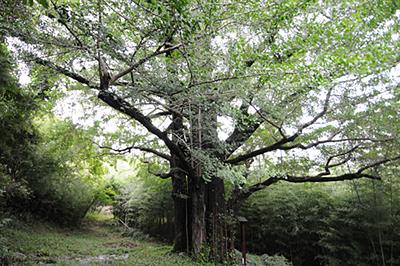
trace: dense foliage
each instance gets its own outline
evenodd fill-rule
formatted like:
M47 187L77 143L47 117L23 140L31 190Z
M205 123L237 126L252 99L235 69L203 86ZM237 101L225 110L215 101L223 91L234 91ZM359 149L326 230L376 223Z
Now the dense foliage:
M394 180L383 182L370 181L362 182L351 182L345 185L321 186L295 186L295 188L281 185L266 192L261 192L252 196L247 202L241 213L249 219L248 228L248 238L249 249L256 253L277 253L282 254L288 258L296 265L397 265L400 261L399 215L400 211L398 193L393 193L394 189L399 186L398 175Z
M261 255L283 255L295 265L396 265L400 263L400 222L400 196L398 192L400 180L396 172L399 167L391 167L384 172L385 181L352 181L342 184L337 183L328 185L289 185L282 183L267 190L256 193L248 199L240 210L240 214L248 219L246 227L247 243L249 252ZM136 168L140 169L129 178L129 182L121 185L121 194L115 204L114 213L124 224L132 228L135 237L140 236L136 229L158 239L172 241L171 228L173 220L172 200L169 196L169 183L152 178L148 173L145 165L137 163ZM240 235L237 227L236 235Z
M17 85L15 78L12 73L12 63L5 44L1 42L0 47L0 108L0 169L0 182L1 186L0 195L2 198L1 203L3 208L6 203L5 197L24 198L28 192L24 182L23 176L25 175L24 171L28 170L30 162L34 157L34 144L37 139L32 124L32 113L36 107L33 97L27 93L22 91Z
M19 86L13 73L11 58L5 45L1 43L0 52L0 117L0 202L2 211L11 211L15 213L30 212L35 215L65 224L77 223L83 217L95 200L101 196L101 192L106 183L103 179L104 170L102 164L97 155L96 147L90 140L89 133L77 128L70 122L60 120L52 115L47 113L49 106L42 94L34 93L33 87L23 87ZM32 86L39 86L34 81Z
M247 236L249 249L256 253L281 254L287 257L296 265L320 265L321 260L318 257L325 251L319 244L322 233L327 231L330 225L326 220L329 215L334 212L333 203L341 204L341 197L334 198L329 196L329 192L321 189L302 186L288 187L284 185L280 185L279 187L273 188L267 192L261 192L251 197L246 203L241 214L248 219L247 230Z
M34 144L36 140L35 132L32 128L32 114L36 107L31 95L21 90L18 86L12 71L12 61L7 48L3 41L0 38L0 232L2 231L4 227L10 224L11 220L4 212L10 208L10 203L14 201L18 204L21 199L26 199L30 192L26 184L23 171L30 165L30 160L34 159ZM5 263L5 256L7 252L6 239L0 234L0 264Z
M89 0L15 1L3 0L0 11L5 13L0 19L0 34L6 35L18 58L40 73L49 73L58 82L50 82L50 89L58 88L69 92L74 91L95 105L114 110L96 118L95 125L106 124L105 116L112 116L117 112L127 118L124 133L110 138L104 134L96 139L100 147L119 153L142 151L167 163L153 174L163 179L170 178L174 210L175 250L197 256L208 250L211 258L223 262L233 248L231 221L247 198L259 191L279 182L304 183L346 181L365 178L378 181L385 174L381 168L400 160L399 148L399 47L400 9L397 1L390 0L356 1L316 1L294 0L270 1L252 0L248 1L202 0L147 1ZM66 180L93 184L91 176L98 175L98 163L82 155L93 155L93 145L79 137L82 131L73 129L73 137L60 141L50 134L45 136L64 149L44 145L39 137L36 159L44 158L49 165L36 172L52 169L61 174L48 176L45 182L53 182L51 191L69 198L54 188ZM139 207L129 215L152 223L162 223L171 219L163 214L158 222L147 218ZM306 202L330 209L329 200L318 201L310 198ZM80 185L62 186L78 195ZM304 252L304 243L290 248ZM300 215L316 217L311 209ZM61 124L59 134L70 132ZM310 233L306 236L317 241L317 235ZM386 248L382 245L381 254L386 254ZM78 170L72 174L68 169ZM39 161L31 165L42 165Z
M144 233L163 240L172 241L174 237L174 229L173 224L174 220L173 213L173 202L170 194L171 188L170 182L160 179L156 179L148 172L145 164L135 161L134 166L137 170L129 175L119 186L119 194L115 199L113 213L121 223L135 230L139 230Z

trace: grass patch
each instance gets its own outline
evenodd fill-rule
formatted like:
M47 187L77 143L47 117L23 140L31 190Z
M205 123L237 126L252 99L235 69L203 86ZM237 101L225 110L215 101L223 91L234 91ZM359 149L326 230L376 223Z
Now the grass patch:
M216 266L212 263L199 261L194 261L189 257L171 252L172 246L153 241L123 236L121 229L114 224L112 217L108 216L94 214L86 217L80 228L63 228L47 223L34 222L30 223L16 222L12 225L1 229L0 235L3 240L8 251L10 265L35 265L39 264L72 266L81 265L121 265L128 266L132 265L155 266ZM249 255L251 262L249 265L265 265L260 261L260 257ZM240 265L240 259L238 259L237 265ZM282 264L269 264L272 265L284 265ZM231 263L228 265L235 265Z
M101 212L95 211L86 213L85 220L91 221L102 222L107 222L112 221L114 220L114 216L110 213Z
M44 264L59 265L104 265L112 263L112 265L154 265L171 266L176 265L195 266L206 265L210 266L215 264L196 262L191 260L190 258L171 253L172 246L146 241L136 241L127 237L123 237L117 229L108 223L101 224L98 219L92 216L87 218L81 228L62 228L46 223L35 223L31 224L17 223L10 227L4 228L1 233L7 247L11 256L12 265L36 265L40 263Z

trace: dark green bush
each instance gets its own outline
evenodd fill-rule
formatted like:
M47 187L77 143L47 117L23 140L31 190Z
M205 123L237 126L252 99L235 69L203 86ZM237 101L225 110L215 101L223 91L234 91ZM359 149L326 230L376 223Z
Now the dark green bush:
M396 177L397 171L395 167L382 174L387 178L382 181L360 180L349 182L329 184L300 184L296 185L281 183L270 187L251 196L242 207L240 214L248 219L246 227L247 244L249 252L258 254L281 255L296 265L400 265L400 192L400 183ZM142 170L126 184L122 186L121 193L114 208L115 214L126 225L133 227L158 238L172 240L173 224L172 200L170 196L170 186L168 182L151 177ZM241 246L237 241L236 246Z
M13 74L13 65L6 46L0 42L0 214L6 211L17 213L30 213L57 222L67 224L77 223L84 216L104 182L102 177L104 173L102 164L96 154L96 148L90 140L86 131L76 128L72 123L59 120L46 112L42 105L52 105L39 95L47 88L41 88L39 82L35 89L19 86Z
M389 170L384 181L361 180L339 184L319 185L302 185L280 184L253 195L242 208L241 214L249 220L247 228L247 237L249 250L258 254L282 254L296 265L400 265L400 201L398 193L399 183L395 178L394 169Z
M321 261L317 256L323 252L323 248L318 244L321 237L321 232L327 228L326 220L333 208L333 203L332 199L326 191L298 186L277 185L254 195L246 202L241 211L241 215L246 217L248 221L246 233L249 250L260 255L266 253L270 255L275 254L282 254L296 265L320 265Z
M350 193L345 194L340 200L339 204L329 216L326 221L329 226L324 231L319 244L327 251L321 257L327 265L400 265L400 199L398 194L399 182L394 178L395 168L388 168L385 174L387 178L382 181L364 181L354 182L351 187Z

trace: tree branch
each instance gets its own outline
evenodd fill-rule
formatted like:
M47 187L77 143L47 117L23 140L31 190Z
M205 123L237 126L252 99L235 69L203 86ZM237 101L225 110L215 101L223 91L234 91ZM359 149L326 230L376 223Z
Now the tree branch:
M272 151L280 149L286 143L294 141L298 136L297 133L288 138L283 138L277 142L269 146L253 151L243 155L240 155L236 157L231 159L225 160L226 163L235 164L237 164L241 162L249 159L256 156Z
M273 127L278 130L278 131L282 137L285 137L285 135L282 128L282 125L279 125L271 120L272 119L267 118L265 114L264 114L265 112L261 109L259 109L251 103L249 103L252 108L253 108L263 121L267 122L269 124Z
M227 144L227 150L225 154L224 155L224 159L226 159L236 150L259 128L262 123L263 122L257 119L258 120L251 124L247 126L246 126L241 123L237 123L231 135L225 140L225 144ZM249 117L250 115L247 111L249 104L245 102L243 102L240 107L241 114L245 116L245 117Z
M73 72L61 67L56 65L48 60L45 60L33 55L31 55L36 63L40 64L54 70L55 71L73 79L92 88L99 90L98 98L107 104L111 107L125 114L139 122L142 125L151 133L155 135L164 142L171 152L175 154L181 159L186 170L190 173L192 172L190 165L187 161L185 156L182 150L169 139L166 133L158 129L151 121L151 119L144 115L136 108L131 105L126 101L114 93L108 91L104 89L100 90L98 86L93 84L87 79Z
M325 115L329 108L329 103L331 95L333 89L333 85L331 88L329 88L325 98L322 111L315 116L314 118L300 126L298 129L297 134L299 134L300 135L303 130L308 127L312 125L319 119Z
M331 182L349 180L357 179L365 177L367 178L380 180L381 178L380 177L362 173L357 172L355 173L348 173L340 175L332 176L323 176L319 174L318 175L310 176L294 176L288 175L280 177L276 177L277 180L280 180L293 183L317 182Z
M400 156L395 156L395 157L383 159L360 168L355 172L338 175L330 176L326 176L326 172L323 172L316 175L295 176L289 175L279 175L271 177L262 182L256 184L244 189L237 195L232 199L234 204L244 200L254 193L267 187L279 181L282 181L294 183L317 182L330 182L350 180L358 179L363 178L367 178L377 180L382 179L378 176L365 173L365 171L374 167L398 160L400 160ZM357 146L347 151L332 157L336 157L341 155L345 155L353 151L358 148ZM325 167L325 170L331 159L331 156ZM332 164L331 167L335 167ZM328 169L328 175L330 172ZM336 165L343 164L341 163Z
M160 47L155 51L151 54L141 59L126 69L118 73L113 76L112 77L110 81L110 85L112 85L120 78L124 76L132 71L141 65L146 62L150 59L158 55L173 51L181 47L184 44L178 44L161 50Z
M262 182L256 184L242 190L239 190L238 194L234 196L231 200L233 204L236 204L246 199L254 193L267 187L279 181L275 177L271 177L266 180Z
M306 145L302 144L301 143L288 146L283 146L279 149L284 150L289 150L297 148L305 150L311 148L316 147L322 144L333 143L348 142L355 141L359 141L380 142L386 142L394 140L394 138L382 139L375 139L366 137L352 138L332 139L338 134L333 134L330 138L322 140L319 140Z
M351 158L350 154L359 148L361 145L359 144L348 150L344 152L330 156L327 161L324 168L326 172L319 175L327 175L331 174L330 169L344 164L350 160ZM342 156L346 156L344 159L336 163L331 164L332 160Z
M328 111L329 107L329 102L333 88L332 86L328 91L324 101L323 108L321 112L320 112L314 117L309 121L305 123L298 127L297 132L292 135L288 137L283 136L280 140L271 145L259 149L236 157L225 161L227 163L233 164L237 164L241 162L256 156L272 151L281 149L283 150L286 148L282 146L287 143L292 142L301 134L304 129L312 125L319 119Z
M172 171L165 173L150 173L156 176L161 178L162 179L166 179L170 178L174 176L174 172Z
M161 178L162 179L167 179L173 177L178 173L182 170L176 168L172 169L168 172L161 172L157 173L153 172L148 168L148 172L153 175Z
M364 171L377 166L391 162L398 160L400 160L400 155L390 158L386 158L376 162L369 165L367 165L363 167L358 170L358 174L359 173L365 172Z
M32 54L29 55L31 56L33 61L41 65L49 68L72 79L88 86L88 87L98 89L98 86L94 84L90 81L84 77L80 75L65 68L59 66L47 60L45 60L36 56Z
M124 148L118 149L113 148L109 146L103 146L97 145L99 148L104 149L108 149L121 154L129 153L133 150L138 150L151 153L168 161L171 161L171 156L164 153L158 151L154 149L145 147L138 146L134 146L134 145Z
M126 101L114 93L104 90L100 90L97 97L110 106L134 119L144 126L148 131L156 136L165 143L168 148L170 152L176 154L182 161L183 165L190 173L192 170L188 162L186 157L181 149L174 143L169 139L167 134L159 129L152 123L150 118L141 113L138 109L134 107Z
M52 4L59 17L59 19L57 19L57 23L58 22L66 28L70 34L74 37L78 44L80 46L90 53L90 51L83 43L78 36L66 22L64 18L61 16L64 16L60 13L59 8L54 2L55 1L50 1Z
M172 115L172 112L168 111L162 111L152 114L149 115L149 118L152 119L161 117L166 116Z

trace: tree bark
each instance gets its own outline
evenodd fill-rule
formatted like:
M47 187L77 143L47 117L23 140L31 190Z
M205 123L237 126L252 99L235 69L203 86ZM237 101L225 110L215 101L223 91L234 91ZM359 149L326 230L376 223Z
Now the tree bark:
M187 184L185 174L177 174L172 177L172 194L174 205L174 229L175 233L174 242L174 252L184 252L189 253L190 251L189 233L188 230L189 226L188 207Z
M204 249L204 245L206 240L206 231L205 214L206 210L205 201L205 185L203 180L201 176L192 177L189 183L190 196L191 200L191 209L190 213L191 219L191 228L190 226L191 234L191 252L194 257L198 257Z
M209 246L210 250L210 256L218 261L222 262L227 256L228 237L227 236L228 230L226 222L226 211L225 192L224 183L222 179L215 176L206 186L207 199L206 210L206 218L207 242Z
M189 225L190 221L188 216L189 212L188 193L188 188L187 177L180 162L180 159L176 154L171 154L170 169L175 170L172 179L172 194L174 205L174 229L175 233L174 242L174 252L183 252L190 253ZM179 146L182 138L183 138L183 122L182 118L174 114L172 118L173 119L171 128L172 134L172 141Z
M208 252L211 259L221 262L225 260L227 253L227 233L225 219L225 213L226 209L224 184L223 180L215 175L211 176L203 176L207 172L201 167L205 167L203 160L197 160L197 167L196 171L198 174L194 180L193 185L193 213L194 229L193 236L196 236L193 247L195 253L202 251ZM196 112L195 120L193 124L195 144L202 152L208 155L204 160L217 160L218 156L218 152L217 115L216 108L207 106L202 108L200 106Z

